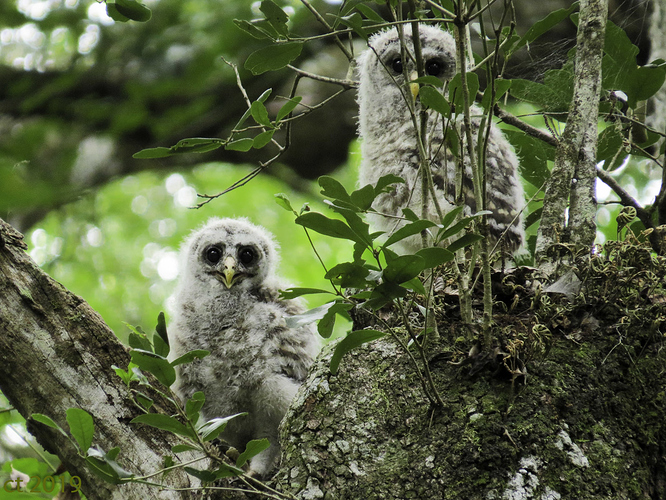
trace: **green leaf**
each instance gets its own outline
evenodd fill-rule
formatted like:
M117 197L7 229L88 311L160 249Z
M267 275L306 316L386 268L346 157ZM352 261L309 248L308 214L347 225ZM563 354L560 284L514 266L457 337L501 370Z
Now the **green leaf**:
M418 234L422 231L437 225L437 224L428 220L421 219L409 223L403 226L390 236L384 244L384 247L388 247L393 244L413 235Z
M308 212L296 218L295 223L324 235L342 239L347 239L356 242L359 238L349 226L340 220L335 219L331 219L318 212Z
M135 396L138 403L146 410L148 410L153 406L154 402L151 398L140 392L136 392Z
M428 75L411 80L411 83L417 83L423 85L429 85L437 88L441 88L444 84L444 82L438 78L434 76ZM419 89L423 91L423 88Z
M511 86L511 80L495 79L495 95L492 103L490 103L492 93L492 89L489 85L484 91L482 100L481 101L481 105L486 112L487 112L491 105L493 106L504 96Z
M128 337L128 341L131 348L136 349L140 349L151 352L153 351L153 345L147 337L145 333L137 328L131 328L131 331Z
M375 196L388 191L390 190L388 189L392 184L401 183L405 183L404 179L392 174L387 174L389 175L382 176L377 182L375 186Z
M258 75L268 71L272 71L280 69L284 67L298 57L301 53L303 44L299 42L288 42L286 43L274 44L258 50L249 55L245 63L245 68L250 71L255 75Z
M375 192L375 188L371 185L368 184L359 189L352 192L350 196L351 202L362 211L368 210L370 208L376 197Z
M157 147L155 148L150 148L144 149L132 155L133 158L138 159L147 159L162 158L167 157L173 155L173 152L171 148L163 147ZM107 4L107 9L109 8L109 4Z
M355 6L355 7L363 16L372 21L376 23L385 23L386 21L378 14L368 6L361 3Z
M117 8L116 3L109 0L106 3L106 9L107 15L115 21L120 22L127 22L131 19L122 14Z
M364 288L367 284L366 278L369 274L369 270L365 267L357 263L346 262L338 264L332 268L326 273L325 278L331 280L345 288Z
M433 87L428 86L420 87L419 94L419 98L422 104L427 107L436 111L446 117L450 116L451 110L449 103L443 95Z
M146 22L150 20L152 16L151 10L144 5L134 0L114 0L113 3L117 12L128 19L140 22Z
M130 423L139 424L143 424L177 434L195 439L196 437L193 431L173 417L167 415L156 413L149 413L147 414L143 414L131 420Z
M203 406L205 402L205 397L203 392L198 391L193 394L191 399L186 402L185 411L188 418L194 425L198 420L200 411Z
M232 477L240 476L244 474L244 470L225 463L220 463L219 468L215 471L215 475L217 479Z
M424 259L425 262L424 269L434 268L444 263L452 261L455 257L454 253L447 249L439 247L431 247L420 249L416 254Z
M222 432L223 432L228 422L233 419L238 417L247 415L247 411L242 413L238 413L224 418L215 418L208 421L199 426L197 430L202 437L202 441L210 441L214 439Z
M276 203L280 206L286 210L291 212L295 215L298 215L296 211L293 208L286 194L282 193L278 193L274 195L276 199Z
M41 423L50 427L58 430L63 436L67 436L67 434L64 429L63 429L57 424L49 417L43 414L39 413L31 413L31 418L37 422Z
M190 467L186 466L182 468L189 474L199 479L205 483L209 483L213 482L217 479L217 475L213 472L207 470L203 470L197 469Z
M547 161L554 161L556 148L540 140L530 136L521 131L509 130L503 130L504 134L514 147L520 160L519 168L521 177L529 182L538 189L542 188L545 181L550 177Z
M153 341L154 349L155 353L161 356L166 358L170 352L170 348L168 344L164 342L160 336L157 333L153 335Z
M412 279L417 276L424 269L425 263L424 259L417 255L402 255L388 263L383 273L383 276L386 281L399 284Z
M233 22L237 27L251 36L257 39L272 39L273 37L271 33L267 30L262 28L257 21L248 22L247 20L234 19ZM261 23L265 22L264 20L260 20Z
M122 484L135 475L120 466L116 461L119 452L119 448L114 448L106 454L98 447L91 447L88 451L88 455L86 461L92 472L106 481L112 484Z
M449 90L450 102L453 102L457 110L462 110L464 105L463 99L461 74L457 73L449 84ZM479 89L479 83L478 76L474 73L466 73L467 84L468 92L472 99L475 97Z
M286 37L288 34L288 28L286 24L289 18L285 12L276 4L271 0L263 0L260 5L260 10L274 29L281 35Z
M558 24L569 17L578 7L578 2L573 2L569 8L565 9L559 9L552 12L543 19L538 21L528 30L526 34L515 43L506 47L507 56L515 52L524 46L531 43Z
M397 298L405 297L408 291L405 287L401 286L394 282L386 281L373 289L369 300L364 303L363 307L372 309L376 311L388 304ZM409 280L410 283L413 280Z
M129 370L127 371L115 365L112 365L112 370L113 368L115 372L128 387L133 379L132 374Z
M268 112L263 102L259 101L256 101L251 104L250 111L253 118L258 124L266 126L272 126L268 115Z
M204 350L192 350L181 356L177 358L171 362L171 366L173 367L177 366L181 364L189 363L197 359L201 359L205 357L210 354L210 351Z
M319 335L323 338L328 338L331 336L335 323L336 317L339 313L349 319L347 312L354 307L350 304L341 302L336 302L333 306L329 308L324 317L319 320L317 327Z
M132 361L140 368L151 373L164 385L169 387L175 382L176 376L175 371L173 367L166 358L145 350L135 349L130 352Z
M316 294L335 294L332 292L327 290L314 288L305 288L293 287L288 289L280 291L280 298L287 300L291 299L305 295Z
M484 238L477 234L472 233L468 233L452 243L447 248L450 252L455 252L460 249L471 245L480 240Z
M472 221L484 215L493 213L489 211L481 211L471 216L465 217L460 219L456 224L452 226L447 229L440 230L437 236L437 241L439 242L443 241L460 232L469 226Z
M157 333L166 344L169 345L169 340L166 325L165 317L164 312L160 312L158 315L157 325L156 325L155 329Z
M338 343L331 358L330 367L331 374L336 374L341 360L344 355L362 344L376 340L385 336L385 333L375 330L360 330L351 332L339 343Z
M342 184L334 178L330 176L322 176L318 178L318 182L322 189L321 194L326 197L336 200L341 200L347 202L351 202L351 198L349 194Z
M242 467L249 460L269 447L270 443L268 439L264 438L262 439L250 440L247 444L244 452L240 454L236 461L236 467Z
M525 222L525 229L529 228L532 225L541 219L542 212L543 208L541 207L532 212L526 217Z
M94 433L94 425L92 416L86 411L79 408L69 408L66 412L66 419L68 423L71 435L72 435L78 444L82 452L85 453L91 446Z
M253 148L254 143L253 139L247 138L243 138L238 140L230 142L225 145L225 149L228 150L246 152Z
M276 118L276 123L279 122L290 114L298 105L302 100L302 96L295 96L285 103L278 112Z
M266 146L272 139L276 129L271 129L263 132L254 137L253 142L253 148L260 149Z
M336 302L330 302L312 309L301 314L289 316L285 318L288 328L298 328L312 323L323 318L329 310Z

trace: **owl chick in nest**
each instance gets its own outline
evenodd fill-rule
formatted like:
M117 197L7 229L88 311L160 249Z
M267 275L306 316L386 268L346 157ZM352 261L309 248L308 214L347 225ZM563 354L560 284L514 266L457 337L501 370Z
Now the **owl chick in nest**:
M226 417L243 411L249 415L230 420L221 437L234 447L242 451L250 440L267 438L271 446L250 460L250 473L266 478L279 461L278 426L319 349L319 343L312 324L293 329L287 326L285 317L305 312L300 299L284 300L279 298L279 290L288 286L275 274L278 262L277 245L270 232L243 219L212 219L185 240L181 252L181 273L175 293L175 310L169 330L173 358L195 349L209 350L211 355L191 363L177 366L176 393L185 401L198 391L203 391L207 399L201 413L203 418Z
M418 95L413 97L414 92L405 91L404 68L411 81L417 77L411 25L403 25L403 36L406 56L404 60L398 30L394 28L377 34L370 39L368 48L359 58L358 65L360 76L358 95L362 161L359 175L360 185L375 184L380 177L391 173L405 179L406 184L397 184L395 191L379 195L372 207L379 212L391 216L402 216L402 208L411 208L418 216L422 214L422 203L417 134L407 99L413 99L418 122L421 107ZM521 212L525 204L523 188L518 176L516 155L499 128L491 124L486 153L486 208L493 213L487 217L492 247L499 241L499 248L513 253L524 245L525 237ZM436 198L443 214L455 207L457 159L447 146L444 132L446 128L456 130L458 137L465 138L465 126L461 115L447 123L437 111L427 110L425 149L432 176ZM437 77L443 82L451 80L456 72L456 49L453 37L436 26L419 25L419 30L423 67L426 75ZM462 177L462 189L466 213L471 214L478 210L473 188L472 165L461 139L460 148L464 155L464 169ZM391 233L402 225L393 218L371 213L369 221L378 229ZM476 151L482 112L477 106L471 108L473 146ZM403 250L413 253L421 247L421 239L418 235L404 241ZM433 202L429 198L428 219L440 222Z

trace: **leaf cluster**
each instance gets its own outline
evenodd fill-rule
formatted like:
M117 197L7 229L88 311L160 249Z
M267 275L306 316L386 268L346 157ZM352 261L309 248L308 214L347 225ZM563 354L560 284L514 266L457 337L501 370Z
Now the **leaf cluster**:
M337 314L347 318L352 308L361 308L373 313L386 306L413 296L425 296L429 293L422 281L422 274L454 260L455 252L470 246L481 238L470 230L470 224L484 213L479 213L469 216L460 216L464 207L457 207L446 214L441 223L421 219L408 208L403 208L403 216L395 219L400 227L390 234L381 231L371 232L369 224L364 220L364 214L379 213L371 206L378 195L395 189L395 184L404 183L403 179L393 175L385 175L374 185L369 184L349 193L341 183L329 176L320 177L319 182L325 202L334 213L333 217L312 210L306 205L297 213L284 193L276 195L278 204L294 214L296 223L304 228L309 238L309 230L333 238L347 240L353 243L352 259L335 265L329 269L324 266L325 276L331 284L332 290L305 288L291 288L282 292L282 298L287 299L314 294L329 294L334 296L329 302L305 313L287 318L288 326L295 327L318 320L318 333L325 338L330 338ZM350 332L345 340L338 344L331 365L331 370L335 372L343 355L358 345L382 337L387 333L372 330ZM425 231L431 234L435 246L424 248L411 255L400 255L392 248L407 238L418 236Z

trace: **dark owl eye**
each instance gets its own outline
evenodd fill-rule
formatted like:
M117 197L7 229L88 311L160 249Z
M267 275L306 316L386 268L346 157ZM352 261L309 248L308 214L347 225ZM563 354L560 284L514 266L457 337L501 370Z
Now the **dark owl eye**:
M403 72L403 67L402 62L400 58L395 58L391 63L391 67L394 72L400 74Z
M427 74L433 76L440 76L443 70L443 65L438 61L434 60L430 60L426 62L425 69Z
M251 264L250 263L254 260L255 256L254 251L250 248L242 248L239 252L239 261L245 265Z
M215 247L209 247L205 252L205 256L206 260L212 264L215 264L220 261L222 255L222 251L219 248Z

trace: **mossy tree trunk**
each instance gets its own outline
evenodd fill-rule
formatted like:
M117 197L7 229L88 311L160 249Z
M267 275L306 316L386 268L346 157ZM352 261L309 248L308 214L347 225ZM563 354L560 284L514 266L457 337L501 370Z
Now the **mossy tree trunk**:
M27 421L29 430L48 451L59 456L70 473L81 478L82 490L89 500L101 499L157 498L156 488L136 483L115 487L92 474L70 440L55 429L30 419L32 413L46 414L63 428L69 429L65 420L67 408L81 408L92 414L95 426L94 445L107 452L118 445L122 450L117 462L137 475L149 474L163 467L163 457L177 441L174 436L143 426L129 424L130 420L141 413L131 404L127 388L113 370L112 364L125 368L130 360L128 352L96 312L81 298L71 293L47 275L27 256L21 235L0 220L0 368L0 388L12 405ZM185 473L170 477L169 484L175 487L193 486ZM161 492L159 498L188 498L189 493ZM158 394L151 394L158 408L167 406Z
M501 307L513 307L512 314L496 314L496 348L493 352L477 353L465 340L463 325L450 311L457 298L437 295L440 342L430 350L430 365L445 406L438 408L429 405L410 360L394 341L382 339L346 355L336 376L328 371L332 346L320 357L283 424L284 460L278 480L281 487L304 499L542 499L666 499L666 394L666 356L663 351L666 328L666 297L658 279L666 270L666 260L651 261L648 249L627 246L614 255L623 262L618 267L603 256L579 263L576 270L582 276L584 293L573 296L525 292L544 276L518 274L506 276L497 289Z

